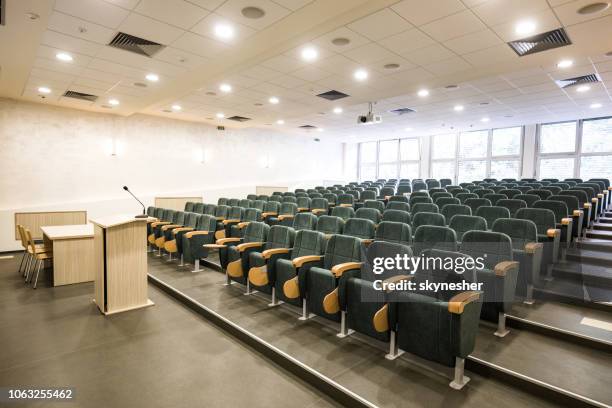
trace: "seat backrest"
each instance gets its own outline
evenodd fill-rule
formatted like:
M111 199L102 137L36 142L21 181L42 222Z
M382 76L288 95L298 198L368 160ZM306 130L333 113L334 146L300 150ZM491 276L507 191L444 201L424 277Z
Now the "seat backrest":
M334 205L337 203L338 197L336 194L330 193L325 193L327 194L323 194L323 198L327 200L329 205Z
M473 215L470 207L466 205L460 204L446 204L442 209L441 213L445 218L446 225L449 223L453 216L458 215Z
M537 228L534 222L530 220L511 218L500 218L493 223L492 230L494 232L499 232L508 235L512 240L513 248L517 250L524 250L526 243L537 242Z
M281 206L280 202L274 201L269 201L265 203L263 212L273 213L278 214Z
M214 232L216 230L217 222L216 218L214 216L205 214L201 214L197 216L196 228L197 230L204 231Z
M522 194L523 193L519 190L515 189L503 189L499 191L499 194L503 194L504 195L508 198L513 198L518 195Z
M562 221L562 219L568 217L569 211L567 206L565 202L552 200L546 199L548 200L540 200L535 203L534 204L533 208L541 208L550 210L554 213L555 217L555 222L559 225Z
M355 197L351 194L340 194L337 199L337 203L340 204L346 204L353 205L355 200Z
M331 216L334 216L342 218L345 221L351 218L355 217L355 210L351 207L333 207L331 211Z
M353 196L353 202L359 201L360 197L360 193L358 190L352 189L348 189L345 193ZM339 198L340 200L340 197Z
M418 191L427 189L427 185L425 182L419 181L414 181L412 187L413 191L417 192Z
M260 200L253 200L250 207L253 208L263 211L266 203L266 201Z
M393 209L398 210L410 212L410 206L408 203L402 202L392 201L394 202L388 202L385 208L385 210Z
M382 215L382 221L388 221L404 223L409 224L411 220L410 213L406 211L390 209L386 209Z
M311 213L307 212L301 212L303 213L298 213L294 216L293 221L293 227L296 231L303 230L315 230L318 218L317 216Z
M386 197L395 195L395 189L392 187L387 187L382 187L379 193L379 198L384 198Z
M481 188L481 189L474 190L473 193L477 195L479 198L483 198L485 195L486 194L494 194L495 192L494 190L490 189Z
M363 205L363 208L372 208L382 212L383 211L385 210L385 206L383 202L378 200L366 200Z
M175 216L175 212L177 211L170 209L164 209L163 220L165 221L172 222Z
M329 205L327 199L323 198L313 198L311 201L311 209L319 209L328 210Z
M147 212L146 210L147 215L151 217L155 217L155 215L156 207L150 206L148 207L147 208ZM192 213L193 211L193 205L191 211Z
M220 205L226 205L232 207L230 206L235 206L239 205L239 202L240 200L236 198L231 198L227 200L226 204L217 204Z
M452 184L452 180L447 178L442 178L444 179L440 179L440 183L441 187L445 187Z
M552 196L553 195L559 194L562 189L561 187L549 185L542 188L544 190L550 191Z
M427 188L430 189L434 188L438 188L441 186L439 181L434 179L427 179L426 182Z
M270 226L262 222L250 222L247 226L244 233L243 241L244 243L251 242L266 242L270 228Z
M405 223L390 221L382 221L378 226L375 233L375 240L378 241L393 242L408 245L412 244L412 238L411 227L409 224Z
M397 194L402 194L411 193L412 189L410 185L404 184L400 184L397 189Z
M257 195L257 200L266 201L266 203L269 199L270 198L266 195Z
M461 242L465 233L472 230L481 231L487 231L487 221L482 217L478 216L458 215L454 215L449 222L449 227L455 231L457 235L457 240Z
M227 205L218 205L215 211L215 217L218 217L227 218L229 211L231 207Z
M431 194L431 198L433 199L434 203L440 198L453 198L452 194L448 192L436 192Z
M310 210L311 206L311 200L310 198L306 196L307 197L297 197L297 205L300 210L301 211L305 211Z
M244 208L240 206L235 206L231 207L228 213L227 219L239 220L243 220L244 214L245 208Z
M317 192L311 192L313 193L308 193L308 196L312 199L317 198L321 198L324 196L321 193Z
M289 248L293 247L295 236L295 230L290 227L278 225L275 225L269 228L265 245L265 250L279 248Z
M584 183L580 183L575 187L588 187L592 188L595 194L602 193L602 186L595 182L582 182Z
M457 243L455 231L447 227L439 226L423 225L415 229L413 241L413 250L415 255L419 256L424 251L430 249L437 249L455 251L457 250Z
M543 188L541 189L533 189L528 191L527 194L528 195L537 195L541 200L545 200L550 196L552 195L552 192L548 191Z
M445 226L445 219L444 215L437 213L421 212L413 215L411 224L412 228L416 230L419 226L424 225L432 225Z
M217 205L228 205L228 203L229 199L224 197L220 197L219 199L218 197Z
M283 198L282 195L281 195L274 194L269 197L268 202L276 202L281 203Z
M525 194L526 192L531 190L532 188L528 186L522 185L520 185L515 188L520 191L521 191L522 194Z
M377 189L371 190L365 189L361 194L361 199L362 201L371 200L375 200L377 197L377 191L374 191Z
M513 199L502 199L497 201L496 206L499 206L507 208L510 212L511 217L514 217L517 211L522 208L527 208L527 204L524 200L520 200L515 198Z
M318 217L316 229L321 232L325 234L341 234L343 230L344 226L344 221L341 217L323 215Z
M155 207L155 213L154 217L159 219L162 220L165 214L165 209L157 207L156 209Z
M478 196L476 194L472 193L459 193L455 195L456 198L460 200L461 203L465 203L466 200L470 198L478 198Z
M431 197L427 197L411 196L409 202L412 207L414 204L423 203L433 203L433 201Z
M472 211L472 215L476 213L477 209L483 206L492 206L492 204L490 200L486 198L471 198L466 200L465 200L464 204L470 207Z
M506 199L509 198L505 195L500 193L495 193L493 194L485 194L483 198L485 198L491 201L492 205L497 205L497 202L502 199Z
M246 199L240 199L238 205L236 205L245 209L250 207L252 204L252 200Z
M514 199L525 201L527 203L527 207L532 207L535 202L541 199L538 195L532 194L521 194L516 196L515 195ZM529 190L532 191L534 190Z
M587 196L587 195L584 191L578 190L574 190L568 189L570 190L563 190L558 194L561 195L566 195L576 197L579 202L579 206L582 207L584 203L590 203L590 201Z
M250 221L248 222L257 221L261 221L262 217L262 210L255 208L249 208L245 210L244 219L244 221Z
M247 197L247 199L252 201L257 200L257 195L255 194L248 194Z
M420 212L428 212L437 213L439 212L439 208L437 205L429 203L418 203L413 206L411 206L412 210L412 215L414 218L414 215L419 213Z
M280 206L279 215L294 215L298 212L298 208L296 203L290 202L283 202Z
M477 208L475 215L483 218L486 220L488 228L492 228L493 223L500 218L510 218L510 212L507 208L499 206L485 206Z
M376 226L374 222L368 219L355 218L351 218L346 221L344 226L343 235L348 235L357 237L363 239L373 239L374 237Z
M377 224L380 222L382 216L380 211L376 209L363 207L356 210L355 214L355 218L369 219L370 220Z
M204 210L204 214L209 215L215 215L217 206L213 204L206 204Z
M194 203L192 202L186 202L184 207L184 211L187 212L193 212Z
M289 196L296 197L295 192L291 192L287 191L282 193L283 197Z
M408 203L409 201L408 197L403 195L395 195L390 197L389 197L388 201L391 202L403 202Z
M287 196L283 195L282 199L282 203L292 203L297 204L297 198L294 196Z
M403 243L399 242L377 240L367 247L365 253L365 257L363 265L361 269L361 274L360 278L372 282L375 280L384 280L400 274L406 274L407 272L402 265L384 266L382 272L376 269L377 260L390 258L394 258L398 256L402 258L413 258L413 253L410 247Z
M604 184L604 190L609 188L610 186L610 181L609 179L601 178L592 178L588 180L589 182L594 181L603 182Z
M335 265L348 262L361 262L361 240L356 237L344 235L333 235L327 244L324 257L324 268L330 270Z
M539 235L546 235L548 229L555 228L556 226L556 222L554 212L548 209L538 208L524 208L517 211L516 216L517 219L524 219L533 221L536 225L537 231Z
M572 187L569 184L560 182L558 183L552 183L548 186L551 187L555 186L561 188L561 190L567 190Z
M453 204L460 205L461 203L458 198L450 197L441 197L436 200L435 199L435 204L442 210L444 206L449 204Z
M303 229L296 232L293 248L290 254L291 260L302 256L315 255L322 255L325 249L325 239L322 232L311 230Z
M416 191L412 193L411 192L410 199L417 197L430 197L429 192L427 191Z
M465 233L460 248L460 252L475 258L480 258L487 269L493 270L498 263L504 261L513 261L513 247L511 237L503 233L497 232L473 230Z
M565 195L553 195L548 198L549 199L547 200L564 202L566 205L568 209L568 214L573 213L574 210L579 210L579 203L577 198L573 196Z

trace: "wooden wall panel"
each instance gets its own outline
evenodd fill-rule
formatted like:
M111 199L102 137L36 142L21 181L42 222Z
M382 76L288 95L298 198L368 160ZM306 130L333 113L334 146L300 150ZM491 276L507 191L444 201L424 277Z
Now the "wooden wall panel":
M286 192L288 191L288 187L276 186L256 186L256 194L259 195L268 195L268 196L272 195L274 191Z
M15 240L19 240L20 238L18 231L16 227L19 224L30 230L34 239L42 239L42 232L40 228L42 226L69 225L87 224L87 211L52 211L50 212L21 212L15 213L15 223L14 227L15 231Z
M155 207L157 207L182 211L184 210L186 202L195 202L199 203L203 202L202 196L198 197L155 197Z

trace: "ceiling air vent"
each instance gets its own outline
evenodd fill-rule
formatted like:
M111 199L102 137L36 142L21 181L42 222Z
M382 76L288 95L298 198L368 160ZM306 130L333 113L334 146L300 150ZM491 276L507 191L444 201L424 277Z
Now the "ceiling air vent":
M350 96L346 94L335 90L330 90L330 91L319 94L317 96L328 100L333 101L344 98Z
M519 40L508 42L508 44L519 56L523 56L540 52L564 46L570 45L571 42L567 34L563 28L543 33Z
M98 98L98 96L74 91L67 90L62 96L66 97L93 102L95 102Z
M151 57L166 46L144 39L121 32L119 32L111 41L108 45L117 48L132 52L141 55Z
M229 120L231 120L239 122L245 122L251 120L251 118L244 117L235 115L227 118Z
M408 108L397 108L399 109L394 109L389 112L394 113L398 115L402 115L412 113L416 112L415 111L415 110Z
M557 85L561 88L566 88L583 84L600 82L600 77L596 74L590 74L586 75L577 77L564 79L555 81Z
M315 129L318 127L311 125L302 125L298 127L302 129L309 130Z

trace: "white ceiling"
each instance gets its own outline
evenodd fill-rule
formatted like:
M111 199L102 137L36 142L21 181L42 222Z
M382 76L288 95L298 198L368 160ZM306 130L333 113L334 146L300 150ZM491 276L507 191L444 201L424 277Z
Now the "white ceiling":
M598 14L582 15L575 11L593 0L333 0L37 0L7 0L7 25L0 28L1 56L0 95L4 96L83 109L128 115L138 112L237 127L272 127L295 131L299 125L309 124L324 128L326 136L347 140L389 134L422 134L550 121L612 114L612 58L604 54L612 50L612 7ZM536 23L536 33L564 27L573 45L519 58L505 42L518 39L515 23L528 19ZM119 30L163 44L167 47L151 58L106 46ZM588 92L578 93L574 88L560 89L553 80L597 72L603 82L593 84ZM356 116L366 112L368 101L376 101L375 111L383 115L383 125L356 126ZM217 23L232 24L236 37L222 42L212 33ZM68 89L100 96L94 104L60 96ZM332 103L315 95L333 89L352 95ZM242 8L253 5L267 12L263 18L254 20L243 17ZM299 54L307 44L319 50L318 60L305 63ZM244 124L215 118L216 113L253 118ZM359 68L368 70L369 78L361 83L353 80L353 72ZM400 117L388 111L404 106L417 111ZM74 59L66 64L54 58L58 52L69 52ZM565 57L574 60L572 68L558 69L556 63ZM231 83L233 91L224 95L217 89L220 83ZM349 45L337 46L330 41L339 37L350 39ZM160 76L158 83L147 82L144 75L153 72ZM53 91L42 100L38 87L47 86ZM431 91L425 99L415 94L421 87ZM119 107L104 107L112 97L120 101ZM25 15L34 11L40 18L31 22ZM180 112L167 112L175 103L183 107ZM278 105L267 103L271 95L281 99ZM401 65L392 71L383 67L390 63ZM343 114L332 114L333 107L343 107ZM460 104L466 109L455 113L453 106ZM595 102L603 105L598 109L589 108ZM146 88L133 85L146 82Z

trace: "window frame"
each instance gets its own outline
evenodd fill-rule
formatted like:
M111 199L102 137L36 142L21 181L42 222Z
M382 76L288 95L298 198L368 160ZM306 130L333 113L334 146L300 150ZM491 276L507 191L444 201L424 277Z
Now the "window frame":
M418 174L410 178L419 178L421 173L420 166L422 157L421 152L421 139L418 137L402 137L404 138L380 139L382 140L360 142L358 149L358 178L360 181L364 181L362 174L362 165L375 165L376 170L375 175L376 173L375 179L380 178L380 165L395 165L395 174L393 178L400 178L401 166L404 164L416 164L418 169ZM400 147L403 140L416 140L417 142L418 160L402 160ZM380 156L380 144L387 142L396 142L396 156L394 161L386 161L382 162ZM376 161L366 163L362 162L362 146L367 143L376 143Z

